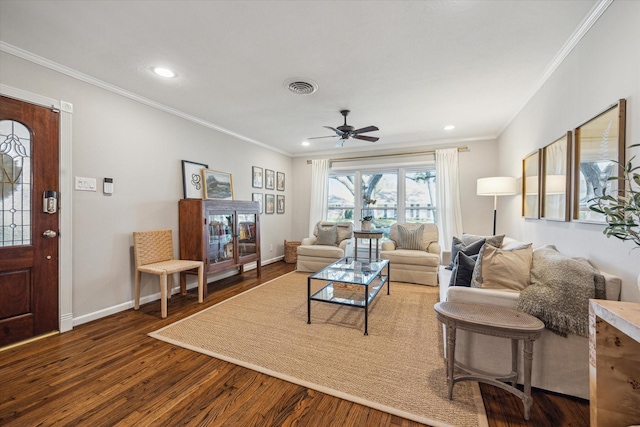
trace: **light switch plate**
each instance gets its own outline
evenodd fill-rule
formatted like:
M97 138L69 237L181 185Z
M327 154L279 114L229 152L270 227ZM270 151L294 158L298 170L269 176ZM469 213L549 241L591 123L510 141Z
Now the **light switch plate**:
M76 176L75 179L75 190L84 191L91 191L96 192L97 180L94 178L80 177Z

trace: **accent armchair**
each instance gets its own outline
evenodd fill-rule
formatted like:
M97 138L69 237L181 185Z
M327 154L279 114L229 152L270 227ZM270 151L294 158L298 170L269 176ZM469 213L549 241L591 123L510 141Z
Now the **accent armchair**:
M297 270L305 272L315 272L344 257L353 255L353 224L349 222L325 222L321 221L314 227L314 235L303 239L300 246L297 247Z
M438 270L441 248L438 242L439 237L437 225L433 224L409 223L395 223L390 230L390 240L382 243L381 259L389 259L391 265L390 272L390 280L432 286L438 286ZM418 231L422 226L422 232Z

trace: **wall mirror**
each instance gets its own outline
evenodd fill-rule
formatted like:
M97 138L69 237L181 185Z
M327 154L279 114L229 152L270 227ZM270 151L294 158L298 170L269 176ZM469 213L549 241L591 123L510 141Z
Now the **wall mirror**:
M526 218L540 218L540 203L539 199L540 191L539 192L540 186L541 150L538 150L530 154L523 159L522 186L522 215Z
M550 220L569 221L570 217L570 175L571 149L572 135L569 130L565 135L543 148L542 178L541 217Z
M619 189L617 180L607 180L622 173L619 164L624 164L625 150L625 129L626 101L622 99L617 103L575 129L574 192L573 219L579 221L605 223L605 217L589 209L590 200L597 196L601 196L604 189L607 194L613 194L624 188Z

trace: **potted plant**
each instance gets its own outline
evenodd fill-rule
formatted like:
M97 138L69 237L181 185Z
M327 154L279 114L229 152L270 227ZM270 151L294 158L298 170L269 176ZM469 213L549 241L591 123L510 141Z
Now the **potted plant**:
M370 231L373 218L373 215L369 214L364 216L363 216L361 220L361 230L364 231ZM370 213L369 207L376 204L377 200L372 199L368 196L363 196L363 200L366 206L367 210Z
M626 190L615 194L607 194L606 189L603 189L602 195L589 200L589 209L604 215L607 224L603 232L608 237L614 237L625 241L630 240L636 245L633 249L640 248L640 175L637 171L640 166L633 166L633 162L635 155L624 165L617 162L622 172L622 176L610 177L609 180L618 180L618 188ZM640 290L640 275L638 278L638 286ZM640 144L634 144L629 147L638 147Z

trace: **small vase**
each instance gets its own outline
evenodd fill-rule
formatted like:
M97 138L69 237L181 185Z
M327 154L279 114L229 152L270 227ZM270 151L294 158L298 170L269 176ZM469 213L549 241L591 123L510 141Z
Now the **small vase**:
M361 221L361 230L364 231L370 231L371 229L371 221Z

